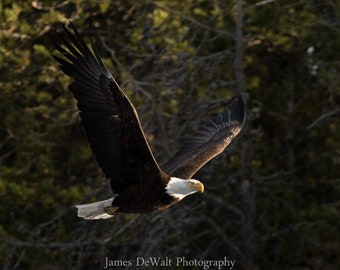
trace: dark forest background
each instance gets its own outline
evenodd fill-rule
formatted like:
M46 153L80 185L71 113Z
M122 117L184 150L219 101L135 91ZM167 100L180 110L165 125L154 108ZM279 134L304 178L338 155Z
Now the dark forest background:
M236 261L235 269L340 269L340 179L339 175L340 15L340 2L333 0L293 0L281 1L239 0L221 1L217 0L125 1L92 0L18 1L0 0L0 264L3 269L103 269L106 256L113 260L132 260L137 257L160 257L214 260L228 258ZM70 81L60 70L50 54L55 52L49 38L60 22L66 23L72 20L88 42L93 38L105 63L137 108L145 131L158 161L163 164L196 129L223 109L233 95L242 94L246 97L248 118L244 130L227 151L210 162L194 176L206 185L206 193L190 196L169 210L149 215L121 215L108 220L88 221L77 218L73 205L108 198L111 192L91 153L81 128L74 100L66 88Z

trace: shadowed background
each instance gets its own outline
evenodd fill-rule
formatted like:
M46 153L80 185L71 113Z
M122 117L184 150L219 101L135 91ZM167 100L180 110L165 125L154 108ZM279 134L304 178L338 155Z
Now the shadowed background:
M340 267L339 251L340 239L338 225L340 218L339 146L340 42L340 4L336 1L204 1L91 1L87 0L53 1L17 1L1 0L0 6L0 263L3 269L102 269L105 265L105 258L120 261L138 258L159 257L217 260L226 257L237 262L234 269L336 269ZM81 127L74 100L66 88L71 80L62 73L51 56L54 51L49 38L60 21L65 23L72 20L86 40L93 38L105 64L137 108L142 124L157 159L162 165L196 129L221 111L234 95L245 94L248 118L245 128L229 149L202 168L195 177L206 185L205 193L188 197L171 209L150 215L121 215L109 220L87 221L77 218L73 205L108 198L109 188L93 157Z

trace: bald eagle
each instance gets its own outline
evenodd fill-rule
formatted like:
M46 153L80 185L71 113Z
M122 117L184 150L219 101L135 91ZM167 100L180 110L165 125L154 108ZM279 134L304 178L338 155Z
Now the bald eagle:
M165 209L181 200L188 195L198 192L203 192L205 186L199 181L191 178L202 166L217 155L221 153L240 132L245 122L245 110L242 96L235 97L230 104L222 113L218 114L215 121L209 121L194 134L165 165L162 170L154 157L144 133L136 110L104 65L91 39L92 52L86 44L74 25L70 23L71 30L62 24L62 30L55 32L53 43L56 49L60 52L61 56L53 55L54 59L58 62L62 71L75 80L68 87L76 100L80 114L81 124L86 134L87 139L98 163L106 178L110 180L111 188L114 195L110 199L89 204L77 205L78 216L85 219L103 219L111 217L119 213L149 213Z

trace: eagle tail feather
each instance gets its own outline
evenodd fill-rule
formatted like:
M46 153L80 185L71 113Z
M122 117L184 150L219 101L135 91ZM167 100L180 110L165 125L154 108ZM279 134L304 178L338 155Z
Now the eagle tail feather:
M110 199L88 204L76 205L75 207L79 210L77 211L78 217L86 219L106 219L114 216L105 212L105 208L111 206L113 199L114 198L110 198Z

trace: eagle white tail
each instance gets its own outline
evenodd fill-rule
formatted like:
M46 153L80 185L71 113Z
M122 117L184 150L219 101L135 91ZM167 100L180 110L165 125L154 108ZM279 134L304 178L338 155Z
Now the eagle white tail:
M86 219L106 219L114 216L106 213L105 214L104 208L112 205L113 198L110 198L110 199L93 203L87 204L78 205L74 206L78 209L77 215L78 213L78 217Z

